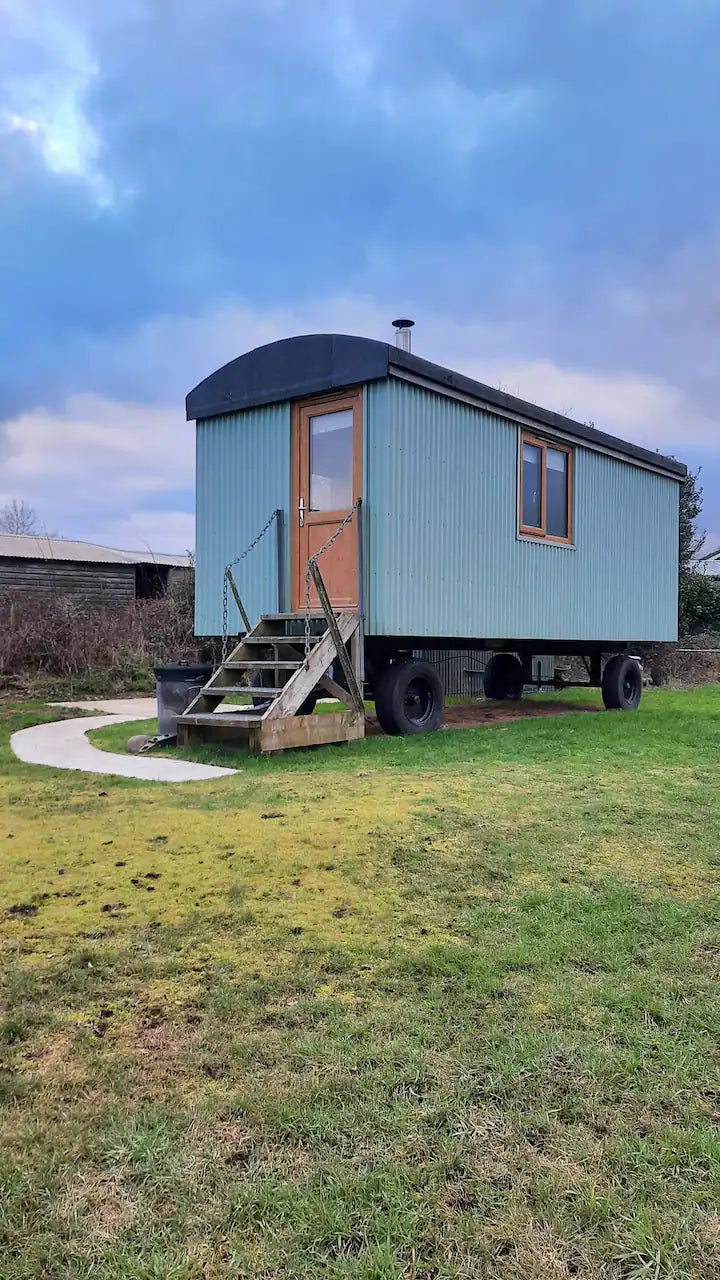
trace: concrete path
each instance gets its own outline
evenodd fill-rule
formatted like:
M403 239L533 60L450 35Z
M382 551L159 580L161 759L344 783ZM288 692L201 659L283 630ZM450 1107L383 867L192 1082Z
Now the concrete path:
M88 730L100 728L110 724L155 718L157 711L155 699L107 700L103 706L114 709L120 704L127 709L109 714L72 719L34 726L17 732L11 736L11 747L17 757L27 763L88 772L107 776L111 775L156 781L179 782L214 779L234 774L236 770L177 760L164 759L159 755L138 756L109 753L93 746L85 736ZM55 705L83 706L77 703ZM144 712L137 710L143 704ZM91 702L90 708L99 705Z
M102 712L114 715L122 715L129 719L154 719L157 715L157 702L154 696L101 699L80 699L73 701L52 702L47 705L65 708L76 708L80 710Z

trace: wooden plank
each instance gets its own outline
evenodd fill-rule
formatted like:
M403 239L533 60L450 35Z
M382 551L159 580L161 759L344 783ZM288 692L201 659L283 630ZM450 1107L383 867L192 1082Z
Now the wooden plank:
M350 656L355 673L358 686L362 697L364 697L365 680L364 675L364 641L363 620L359 615L359 625L357 630L352 637L350 643Z
M293 621L304 622L305 616L305 610L286 613L268 614L261 615L261 620L265 622L276 622ZM325 617L321 609L311 609L310 614L311 620L321 620Z
M358 685L354 668L340 636L335 615L332 608L317 562L313 560L310 565L312 577L325 614L328 629L333 638L338 656L346 678L351 702L357 711L362 711L364 707L362 694Z
M331 697L335 698L347 705L349 698L348 691L328 674L326 674L318 684L318 690L328 693Z
M290 716L263 720L259 733L261 753L266 754L294 748L299 748L360 739L365 735L365 715L353 711L303 716Z
M190 743L196 742L200 744L214 743L230 749L259 752L259 724L254 720L245 725L229 724L225 723L227 717L223 715L211 716L211 722L203 727L191 725L187 727Z
M262 721L262 714L255 708L249 706L245 714L241 707L235 712L222 713L212 712L204 712L190 714L186 713L183 717L178 718L177 725L186 724L204 727L210 726L221 721L227 725L243 726L249 723Z
M307 663L292 675L285 688L265 714L265 718L279 718L285 716L293 716L308 695L313 692L323 675L327 672L335 657L337 651L332 636L327 632L321 641L311 652ZM358 625L357 615L350 613L342 613L338 622L338 630L343 645L350 637Z
M285 635L261 636L250 635L242 642L248 646L264 646L276 648L286 646L304 649L304 636L297 635L283 636ZM311 634L310 639L311 646L315 645L322 639L322 635Z
M230 587L235 600L236 605L242 619L245 631L249 633L252 629L249 619L243 604L233 576L230 568L228 567L225 572L225 577Z
M50 558L0 557L0 593L18 601L29 596L36 598L46 596L68 597L78 604L85 604L110 610L123 607L136 598L136 566L132 564L69 561L63 562Z
M275 697L285 689L284 685L275 686L253 685L235 686L227 690L227 693L264 696L268 700Z
M249 659L244 662L231 664L226 663L222 666L224 671L233 670L288 670L297 669L303 665L303 660L297 657L280 659L270 660L261 660L254 658Z

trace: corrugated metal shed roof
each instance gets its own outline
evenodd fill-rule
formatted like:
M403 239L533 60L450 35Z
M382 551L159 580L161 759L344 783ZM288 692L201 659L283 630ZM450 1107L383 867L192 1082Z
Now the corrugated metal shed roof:
M86 563L156 565L180 567L190 567L190 558L186 555L157 554L149 550L139 551L119 550L81 541L32 535L5 534L0 532L0 557L53 560Z

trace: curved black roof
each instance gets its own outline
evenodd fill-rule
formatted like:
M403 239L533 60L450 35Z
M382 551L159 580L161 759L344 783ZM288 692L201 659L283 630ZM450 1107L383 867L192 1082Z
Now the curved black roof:
M480 402L509 416L521 418L539 426L557 430L592 447L607 448L635 462L683 478L687 468L677 460L633 444L489 386L390 344L369 338L332 334L317 334L286 338L257 348L228 363L202 381L186 397L187 420L201 420L254 407L347 388L395 375L415 378L454 397Z
M383 378L388 375L389 344L361 337L321 334L287 338L259 347L233 360L205 379L186 396L187 419L201 419L239 410L334 390Z

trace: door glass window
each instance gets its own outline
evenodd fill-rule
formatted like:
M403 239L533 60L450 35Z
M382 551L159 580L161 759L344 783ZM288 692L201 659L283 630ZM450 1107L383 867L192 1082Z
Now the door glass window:
M540 528L542 524L542 450L533 444L523 443L522 478L522 505L521 522L524 527Z
M310 509L318 511L349 510L353 503L353 409L346 409L310 417Z
M548 537L568 538L568 483L567 468L568 456L566 452L548 447L546 451L547 470L546 491L547 514L546 519L546 533Z

